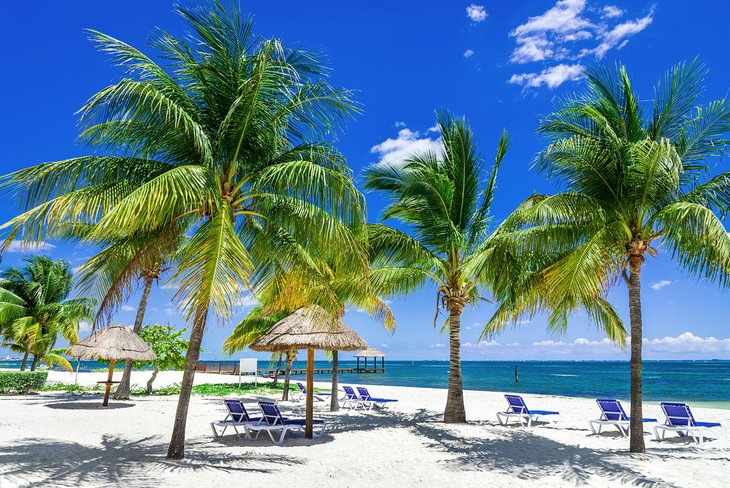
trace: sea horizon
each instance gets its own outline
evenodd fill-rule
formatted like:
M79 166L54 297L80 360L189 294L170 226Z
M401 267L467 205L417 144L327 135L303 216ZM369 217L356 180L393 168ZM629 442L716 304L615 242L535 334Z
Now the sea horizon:
M621 360L464 360L462 364L464 390L488 391L590 398L614 398L629 400L629 362ZM687 360L647 360L644 364L644 399L650 402L681 401L709 407L730 409L730 360L718 359L691 359ZM342 372L339 376L340 384L359 384L427 388L447 388L449 361L425 360L386 360L384 373L358 373ZM93 361L80 361L80 372L104 369L106 365ZM238 364L237 359L199 361L205 364ZM0 368L19 368L19 361L0 361ZM259 360L258 369L272 369L276 364L266 360ZM320 382L329 382L332 375L316 373L313 380ZM315 361L315 368L323 369L331 367L329 360ZM350 368L356 365L355 360L340 360L340 368ZM295 361L292 368L301 370L306 367L305 361ZM292 374L292 381L304 381L304 374ZM577 362L584 366L579 369L573 367ZM519 381L515 382L515 365Z

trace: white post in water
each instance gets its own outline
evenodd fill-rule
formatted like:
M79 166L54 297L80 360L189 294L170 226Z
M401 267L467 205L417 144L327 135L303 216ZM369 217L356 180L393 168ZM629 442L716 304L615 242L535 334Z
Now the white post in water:
M248 374L253 373L255 378L255 385L258 386L257 358L239 358L239 388L241 385L241 375L244 373Z

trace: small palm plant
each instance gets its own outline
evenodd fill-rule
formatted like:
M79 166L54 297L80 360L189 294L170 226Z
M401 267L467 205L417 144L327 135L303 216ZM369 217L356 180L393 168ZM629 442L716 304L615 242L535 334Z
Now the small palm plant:
M443 112L438 118L442 148L440 153L414 155L405 162L381 162L368 168L366 188L384 192L391 202L382 215L382 220L395 219L410 227L414 235L380 224L370 226L369 242L375 254L373 280L385 294L406 293L421 287L428 281L433 281L438 287L436 323L440 309L448 312L445 327L449 330L450 360L447 402L444 414L444 422L466 422L460 358L460 329L462 312L467 305L476 305L481 299L478 286L490 284L485 266L480 266L494 251L489 230L490 214L498 170L509 144L506 132L502 134L498 146L496 160L490 174L483 180L482 163L466 120Z
M619 342L623 342L621 320L605 297L618 282L627 284L630 325L631 424L630 451L645 452L642 423L642 348L641 273L647 256L654 257L663 247L686 272L724 286L730 284L730 239L719 217L730 209L730 172L710 176L707 160L723 153L730 127L730 110L725 100L714 101L702 108L694 107L706 69L696 62L676 66L656 88L651 114L646 117L624 66L594 69L587 73L588 83L586 93L567 100L541 124L539 131L552 139L538 158L536 167L565 190L555 195L533 195L507 220L517 228L503 236L512 243L511 253L535 259L521 259L521 278L515 279L498 294L501 304L484 333L495 334L507 324L516 322L521 315L550 310L549 326L556 331L566 330L569 313L582 307Z
M79 323L83 320L93 321L93 311L94 301L83 298L69 298L72 288L73 276L68 262L61 260L53 260L44 256L35 256L25 260L26 265L20 268L9 268L0 273L0 331L3 337L2 345L23 354L21 370L25 370L29 356L33 354L32 371L40 361L57 362L65 367L69 364L53 349L59 337L72 344L78 341L78 333Z

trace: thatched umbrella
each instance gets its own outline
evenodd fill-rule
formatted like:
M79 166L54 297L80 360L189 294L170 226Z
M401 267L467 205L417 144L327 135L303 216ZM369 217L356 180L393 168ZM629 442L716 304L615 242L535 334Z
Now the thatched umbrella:
M93 360L101 359L110 361L110 365L106 384L103 406L107 406L113 377L115 362L119 360L152 361L156 360L156 354L143 340L128 327L123 325L112 325L97 331L88 337L72 346L65 353L70 356Z
M360 371L360 358L364 358L365 363L364 366L364 370L367 370L367 358L373 358L375 371L377 372L377 361L380 357L382 361L382 371L385 372L384 362L385 354L379 350L375 348L368 348L368 349L361 351L354 355L357 359L357 365L356 370Z
M335 322L329 314L321 307L315 305L299 309L292 314L276 323L265 333L250 344L249 348L255 351L277 352L303 349L307 349L306 410L306 417L305 434L306 438L312 438L313 426L313 389L314 349L337 351L353 351L367 348L367 343L349 327L339 320Z

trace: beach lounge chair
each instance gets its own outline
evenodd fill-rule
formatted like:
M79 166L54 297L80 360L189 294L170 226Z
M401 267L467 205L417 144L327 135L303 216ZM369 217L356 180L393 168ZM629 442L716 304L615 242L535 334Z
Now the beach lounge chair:
M655 425L654 430L656 440L663 440L666 431L672 431L677 432L680 436L689 435L693 440L699 444L703 443L704 438L711 428L715 428L719 427L723 436L724 430L721 423L715 422L700 422L696 421L688 405L683 403L661 403L660 405L666 417L666 423L662 425ZM662 431L660 436L659 431Z
M329 401L331 397L331 393L318 393L314 392L313 395L314 400L319 401ZM297 382L296 384L299 390L299 394L298 399L300 399L306 396L306 388L303 383Z
M398 401L397 399L391 399L375 397L371 396L366 388L362 387L357 387L358 393L363 406L367 406L368 410L370 410L374 407L380 408L384 408L390 404L394 403Z
M258 401L263 415L263 421L255 424L246 424L245 428L248 432L256 432L255 439L263 431L267 432L273 443L277 445L282 445L288 432L305 431L305 419L290 419L283 417L278 407L275 403L268 401ZM326 421L315 419L313 436L316 438L322 436L326 427ZM279 433L278 439L274 437L274 433Z
M526 405L522 397L517 395L512 395L506 394L505 397L508 403L508 409L504 412L497 412L497 419L501 425L507 425L509 419L514 418L518 420L523 425L530 427L533 421L537 421L540 416L559 415L559 412L555 411L537 410L529 410Z
M361 399L357 394L353 388L349 386L342 386L345 393L340 401L342 408L347 408L356 409L361 407L366 408L370 406L370 403Z
M589 426L593 434L600 434L602 427L608 425L615 426L623 436L627 436L629 432L630 418L626 413L618 400L614 399L597 399L596 401L601 411L601 415L599 419L589 421ZM656 418L642 418L642 422L657 422Z
M253 424L262 422L263 418L259 417L255 418L251 418L248 414L241 400L225 399L224 402L228 411L228 415L222 420L211 422L211 427L216 438L223 436L228 427L232 427L239 438L241 436L237 428L243 426L245 437L249 438L248 433L245 429L246 424ZM224 427L219 435L216 427Z

